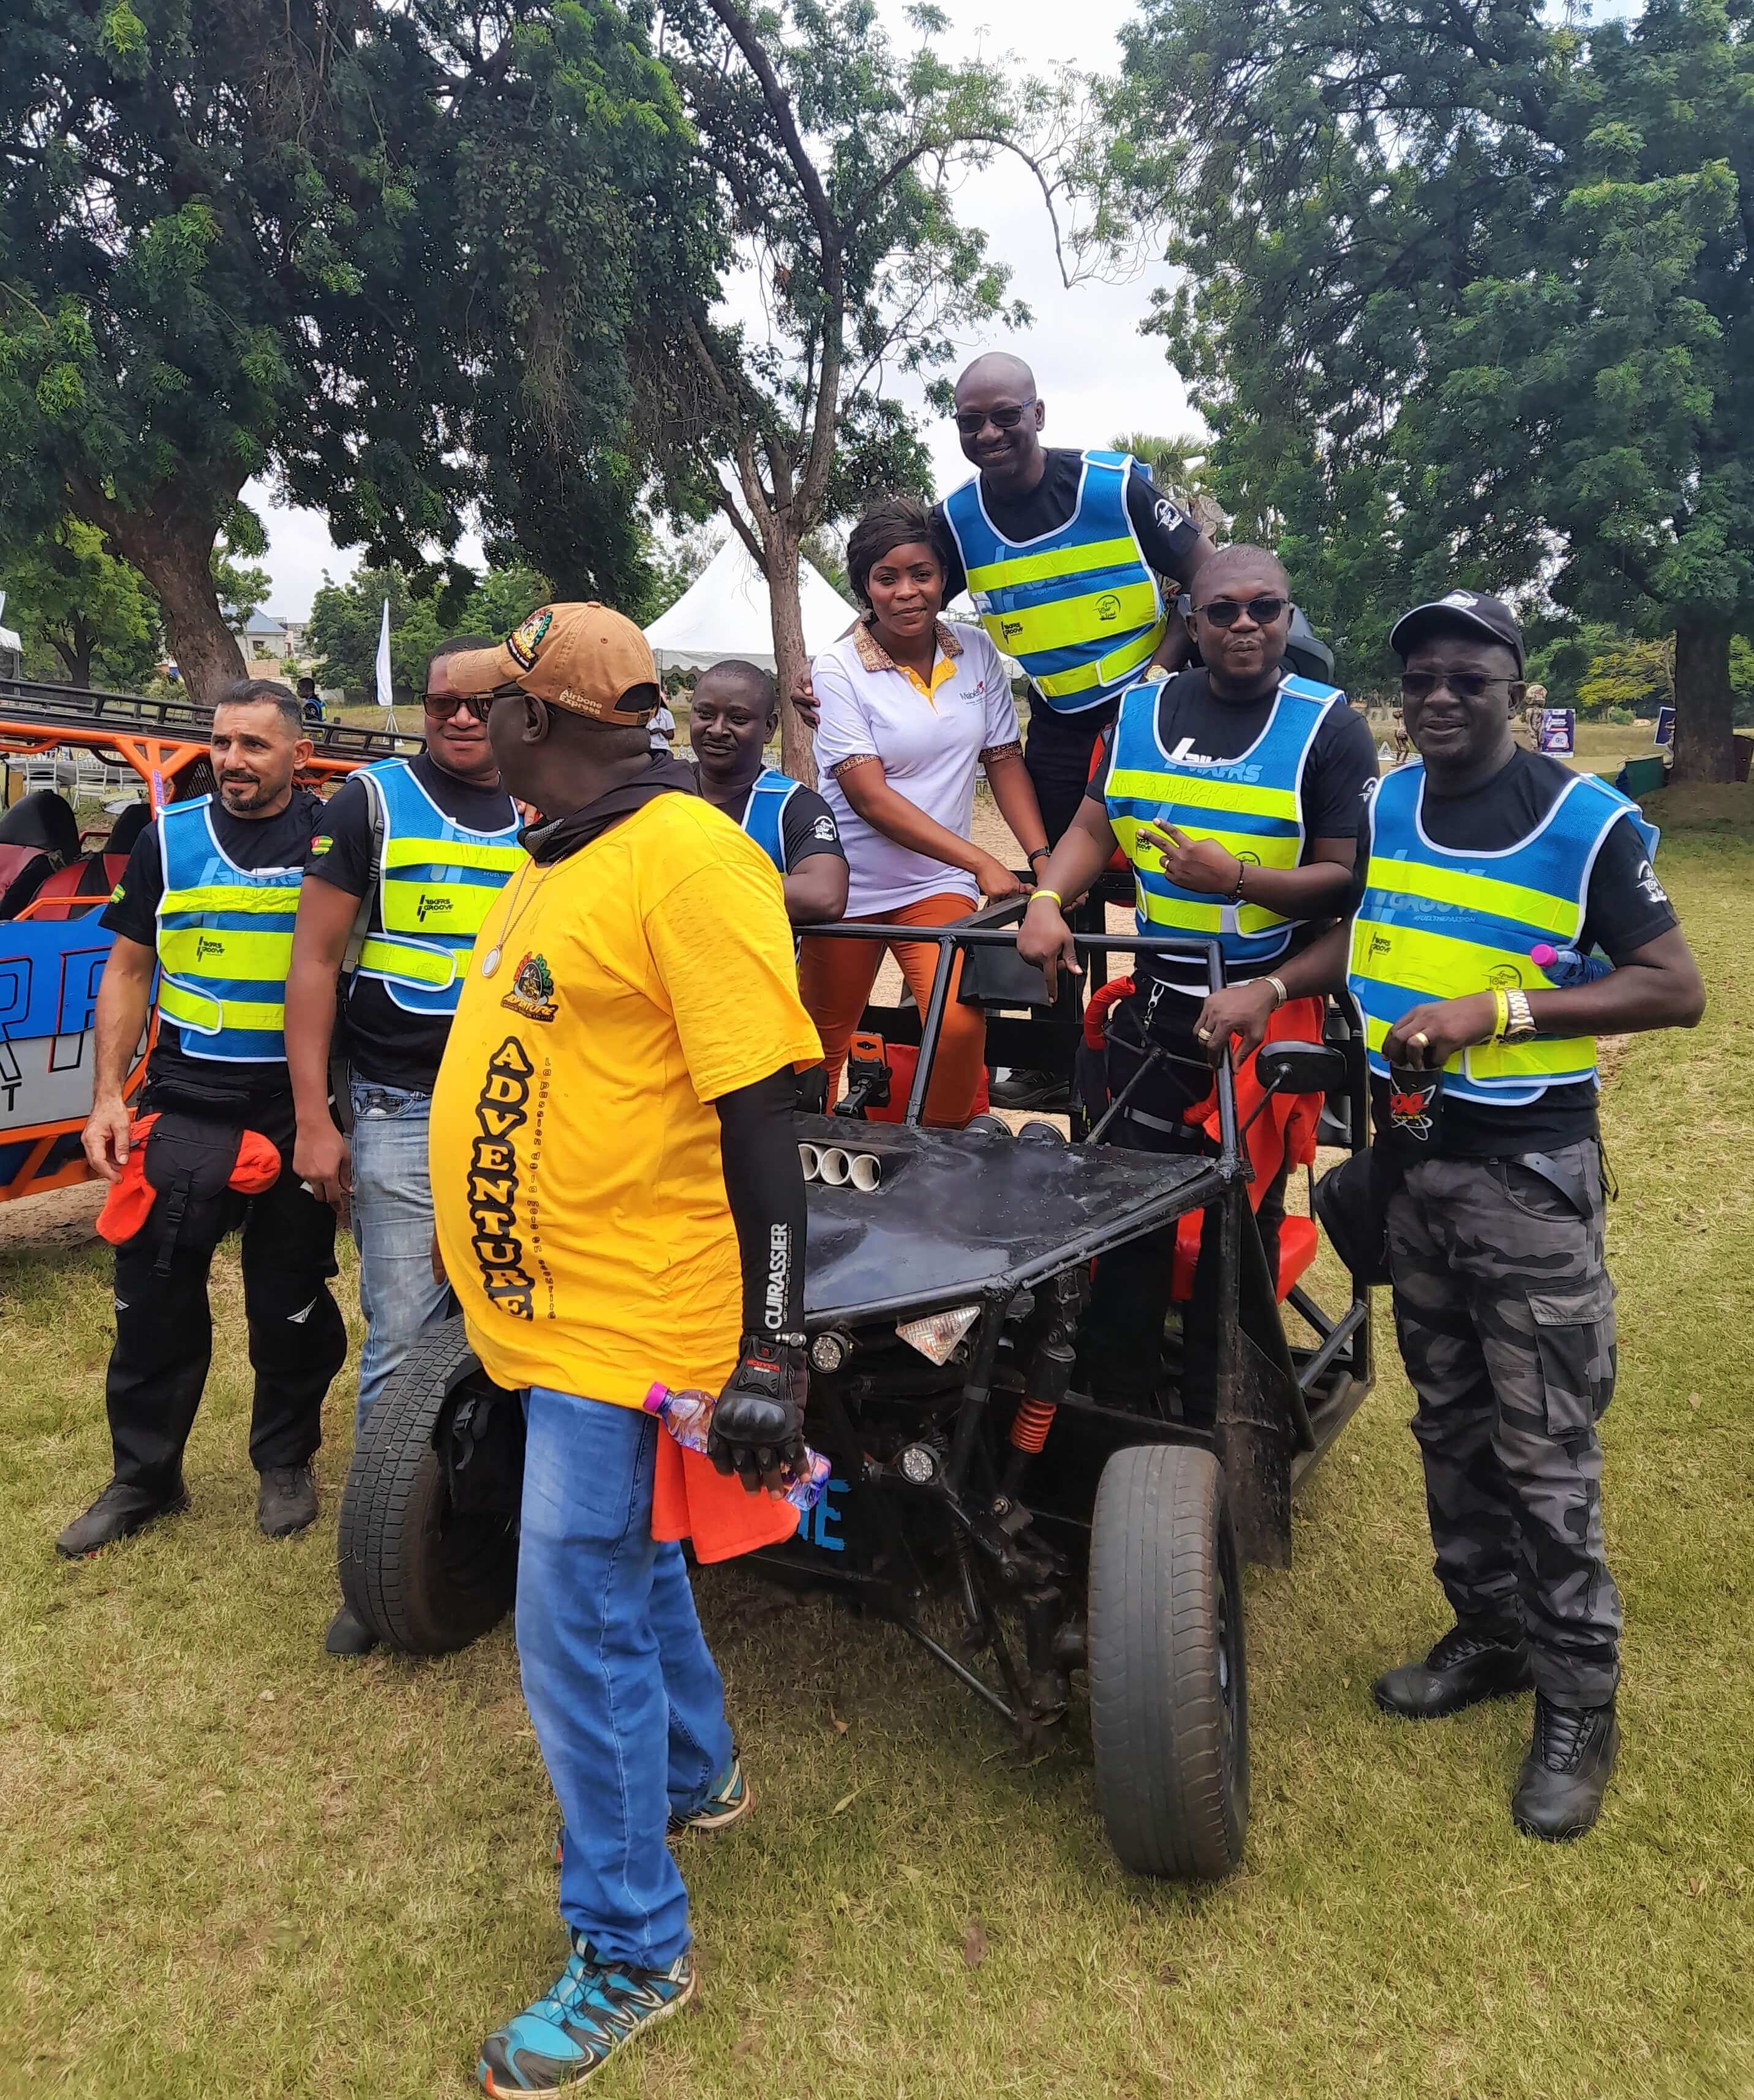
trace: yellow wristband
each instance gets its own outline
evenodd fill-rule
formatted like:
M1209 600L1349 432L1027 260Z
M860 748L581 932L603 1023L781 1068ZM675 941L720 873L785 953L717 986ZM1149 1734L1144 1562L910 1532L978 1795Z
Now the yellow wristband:
M1492 993L1495 1002L1495 1021L1492 1040L1495 1043L1501 1039L1509 1028L1510 1017L1508 994L1504 989L1497 989Z
M1031 892L1029 902L1033 902L1045 898L1051 901L1063 911L1064 907L1064 901L1060 893L1051 888L1038 887Z

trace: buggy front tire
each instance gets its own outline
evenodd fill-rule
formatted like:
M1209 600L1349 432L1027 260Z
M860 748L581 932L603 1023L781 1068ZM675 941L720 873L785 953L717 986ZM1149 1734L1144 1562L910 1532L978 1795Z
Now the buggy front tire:
M1159 1445L1123 1449L1109 1458L1100 1480L1092 1520L1089 1592L1088 1667L1097 1802L1112 1848L1126 1868L1140 1875L1204 1881L1222 1879L1241 1863L1249 1795L1247 1718L1239 1566L1219 1464L1210 1451L1194 1446Z
M373 1405L350 1464L338 1514L337 1559L342 1592L347 1605L385 1645L408 1653L438 1654L464 1648L499 1621L514 1601L518 1529L509 1514L458 1511L453 1506L439 1441L468 1387L484 1379L457 1318L435 1327L412 1348Z

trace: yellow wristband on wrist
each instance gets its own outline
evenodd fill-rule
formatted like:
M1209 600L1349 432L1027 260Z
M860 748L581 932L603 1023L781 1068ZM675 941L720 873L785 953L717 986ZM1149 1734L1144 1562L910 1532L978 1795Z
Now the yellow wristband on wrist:
M1508 993L1504 989L1496 989L1493 993L1495 1005L1495 1020L1492 1039L1495 1043L1500 1041L1509 1030L1510 1017Z
M1064 900L1060 893L1050 888L1038 887L1031 892L1029 901L1033 902L1045 898L1052 902L1063 911L1064 907Z

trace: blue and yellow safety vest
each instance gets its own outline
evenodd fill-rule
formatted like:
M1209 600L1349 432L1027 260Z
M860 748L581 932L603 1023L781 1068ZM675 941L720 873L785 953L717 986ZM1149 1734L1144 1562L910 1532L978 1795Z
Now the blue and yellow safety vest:
M1246 864L1288 870L1300 865L1306 837L1301 789L1305 764L1320 726L1333 707L1346 704L1338 690L1289 674L1284 677L1267 723L1254 743L1236 758L1217 764L1191 764L1164 750L1158 735L1159 686L1141 686L1122 699L1104 789L1106 810L1117 840L1134 866L1136 926L1139 933L1184 934L1219 939L1227 968L1263 966L1284 953L1296 924L1259 903L1230 902L1177 887L1163 874L1161 850L1137 842L1140 823L1174 824L1191 839L1214 838Z
M364 769L361 777L381 807L383 827L378 872L377 929L369 933L360 948L359 973L382 982L393 1001L408 1012L430 1016L455 1014L467 958L496 895L527 857L517 841L520 824L516 817L492 832L476 832L455 823L427 794L406 760L397 758Z
M158 821L165 889L157 906L156 951L161 974L158 1000L161 1013L182 1030L184 1054L223 1062L284 1062L284 990L302 867L242 869L226 854L211 827L209 796L165 808Z
M1166 617L1158 581L1143 554L1126 505L1130 457L1114 452L1086 451L1077 505L1065 525L1021 545L1004 538L988 518L978 475L951 492L942 505L966 572L969 591L985 629L998 648L1020 661L1044 703L1053 712L1077 713L1111 699L1138 681L1149 665L1166 631Z
M782 772L773 768L765 768L751 788L742 821L742 829L768 854L783 879L787 871L783 835L784 811L800 783Z
M1416 1005L1499 989L1551 989L1550 979L1529 952L1539 942L1562 947L1576 943L1584 924L1590 871L1609 828L1623 819L1634 823L1648 854L1655 854L1658 834L1627 798L1595 776L1579 774L1563 787L1554 805L1527 836L1509 849L1479 852L1438 846L1422 827L1425 768L1416 761L1387 774L1377 783L1373 804L1371 850L1364 893L1351 928L1348 985L1363 1013L1371 1070L1388 1075L1381 1046L1392 1025ZM1597 1052L1594 1038L1537 1035L1523 1043L1475 1045L1448 1061L1446 1088L1462 1098L1501 1107L1527 1105L1551 1086L1577 1083L1596 1077Z

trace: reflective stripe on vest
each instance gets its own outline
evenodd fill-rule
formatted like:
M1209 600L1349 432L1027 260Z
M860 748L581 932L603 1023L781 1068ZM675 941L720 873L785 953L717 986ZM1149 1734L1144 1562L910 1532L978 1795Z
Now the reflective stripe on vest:
M765 768L751 787L741 827L773 862L783 879L787 871L783 838L783 814L799 783L787 774L773 768Z
M376 926L360 946L359 973L383 982L392 1000L406 1011L435 1017L456 1012L467 956L499 891L527 856L517 841L518 819L492 832L477 832L452 820L427 794L406 760L398 759L364 769L367 792L378 796L384 818Z
M945 498L944 510L963 561L972 598L990 638L1001 651L1017 659L1052 712L1076 712L1099 704L1132 686L1152 661L1167 627L1161 591L1134 533L1125 498L1132 460L1125 453L1085 452L1078 497L1073 515L1064 526L1022 545L1006 540L988 518L977 475Z
M1422 829L1424 768L1417 762L1390 773L1377 784L1373 804L1371 858L1351 937L1349 986L1364 1015L1370 1068L1386 1077L1382 1044L1392 1025L1417 1004L1499 989L1550 990L1552 982L1529 952L1540 942L1562 947L1575 942L1583 929L1590 870L1611 826L1624 818L1634 823L1648 853L1654 854L1658 835L1627 798L1593 775L1576 774L1535 829L1510 849L1474 852L1437 846ZM1447 1089L1459 1096L1501 1107L1527 1105L1550 1087L1593 1080L1598 1054L1594 1038L1537 1035L1519 1044L1476 1045L1448 1061Z
M284 1062L284 990L302 867L244 870L231 860L219 844L210 820L211 796L165 808L158 822L165 889L157 907L156 945L161 976L157 1001L162 1016L178 1026L185 1055L219 1061Z
M1117 839L1135 868L1136 929L1141 933L1183 933L1219 939L1227 965L1263 964L1283 954L1295 924L1258 903L1235 903L1180 889L1164 876L1161 851L1137 841L1138 827L1145 822L1175 825L1191 839L1213 838L1248 864L1286 870L1300 865L1306 836L1301 797L1302 771L1317 731L1333 706L1345 704L1338 690L1289 675L1284 679L1262 734L1244 753L1220 765L1192 765L1164 752L1157 731L1160 688L1142 684L1122 698L1104 789L1105 807Z

